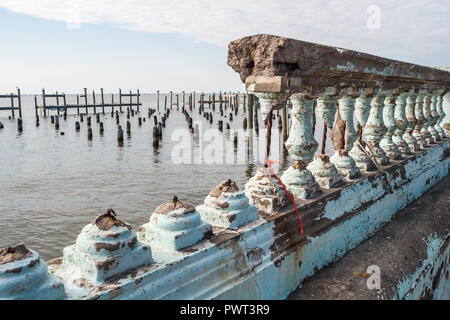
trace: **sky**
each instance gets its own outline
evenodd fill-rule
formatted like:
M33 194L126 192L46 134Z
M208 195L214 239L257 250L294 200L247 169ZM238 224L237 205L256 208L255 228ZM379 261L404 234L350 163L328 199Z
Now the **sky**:
M141 92L196 91L243 91L244 87L237 74L227 64L227 46L230 41L253 34L266 33L365 52L393 59L429 66L450 66L450 0L342 0L229 0L225 1L205 0L0 0L0 93L12 92L19 86L24 93L35 93L45 87L48 91L79 92L85 87L92 89L104 88L106 92L115 92L119 87L126 90L139 88Z

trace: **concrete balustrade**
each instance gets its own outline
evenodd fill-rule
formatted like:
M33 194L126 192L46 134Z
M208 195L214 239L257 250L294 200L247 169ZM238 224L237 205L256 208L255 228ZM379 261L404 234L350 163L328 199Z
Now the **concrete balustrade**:
M291 130L285 144L292 159L292 165L277 177L267 165L257 169L256 174L245 185L243 193L231 178L221 183L196 207L176 198L155 208L148 223L141 226L137 234L111 210L99 216L82 230L75 244L64 249L62 257L48 262L48 268L28 272L31 260L40 261L37 253L21 247L0 251L0 298L137 299L282 299L324 266L336 261L391 220L397 212L416 199L450 172L450 140L445 137L450 131L449 108L450 72L413 65L343 49L330 47L270 35L258 35L233 41L229 46L228 63L241 77L247 89L259 97L263 118L291 99ZM326 124L321 153L313 157L320 144L314 139L313 112ZM17 269L36 281L23 288L23 279L11 277L11 271ZM334 154L330 159L324 150L328 127L334 148ZM403 298L403 291L393 289L392 297ZM448 261L447 250L443 250L439 261ZM300 233L297 208L302 220L304 233ZM353 122L354 112L357 120L356 131ZM443 249L446 239L439 239Z

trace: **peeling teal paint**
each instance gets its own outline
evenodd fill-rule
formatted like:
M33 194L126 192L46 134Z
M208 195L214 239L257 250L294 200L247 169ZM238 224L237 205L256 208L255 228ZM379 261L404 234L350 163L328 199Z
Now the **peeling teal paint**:
M438 276L438 269L442 268L440 272L442 278L446 278L445 274L449 272L450 266L447 262L450 256L450 246L444 247L446 239L450 238L450 231L447 235L439 237L436 233L431 235L426 239L423 239L427 247L427 256L420 267L413 273L408 275L404 275L400 282L393 290L394 294L392 298L396 300L401 299L412 299L417 300L423 297L426 293L438 289L434 296L435 299L439 299L446 300L450 299L450 281L447 279L442 279L436 283L440 283L440 288L433 288L433 283L434 277Z
M356 66L352 63L351 62L347 62L346 65L337 65L336 68L339 71L345 71L352 72L356 72L357 70Z
M37 252L29 249L29 255L22 259L3 264L0 264L0 299L23 300L41 299L44 300L60 300L66 297L63 284L59 279L52 275L48 274L48 268L46 263L42 260Z

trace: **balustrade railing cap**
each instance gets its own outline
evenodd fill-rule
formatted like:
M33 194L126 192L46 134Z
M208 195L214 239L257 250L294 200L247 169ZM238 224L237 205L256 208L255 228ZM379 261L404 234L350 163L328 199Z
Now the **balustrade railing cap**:
M356 88L391 89L400 89L400 91L426 89L439 93L450 90L450 72L437 69L384 58L365 53L266 34L259 34L242 38L231 42L228 47L228 65L240 74L241 79L246 85L247 90L255 92L301 92L320 93L331 87L339 89L352 87Z

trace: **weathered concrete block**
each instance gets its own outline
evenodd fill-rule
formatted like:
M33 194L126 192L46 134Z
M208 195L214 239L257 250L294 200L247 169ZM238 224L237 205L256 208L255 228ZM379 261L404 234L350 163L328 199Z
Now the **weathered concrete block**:
M314 159L306 168L311 171L317 183L323 188L328 189L341 186L344 182L342 176L338 172L336 168L330 161L327 155L317 155Z
M313 277L308 279L290 295L288 299L329 299L333 300L352 299L441 299L448 300L450 296L450 282L448 278L450 270L450 211L448 210L450 189L450 177L447 176L417 200L395 215L392 220L372 237L366 240L340 260L326 267Z
M250 204L255 205L261 212L274 213L289 205L290 200L288 195L281 184L270 169L265 167L257 168L256 175L247 182L245 186L245 193L250 200Z
M47 264L42 260L37 252L27 249L22 243L14 247L10 247L0 250L0 299L21 299L28 300L35 299L46 300L65 299L65 294L64 287L61 281L55 277L47 273Z
M211 234L211 225L202 222L199 214L194 207L188 204L179 201L175 196L173 202L165 203L156 208L150 219L150 222L142 226L139 230L139 235L140 239L160 248L172 250L179 250L194 244Z
M105 213L98 216L93 221L85 227L77 238L75 245L64 248L63 252L62 267L56 275L62 277L71 277L76 274L77 279L82 279L93 285L99 282L102 282L116 275L152 262L151 250L149 246L138 241L135 233L131 230L131 226L117 218L113 210L110 209Z
M207 222L214 226L222 227L232 229L237 229L241 226L251 221L257 220L259 217L257 208L253 205L249 205L249 200L243 191L240 192L235 182L228 179L220 184L213 190L209 194L206 198L204 204L196 207L203 221Z

